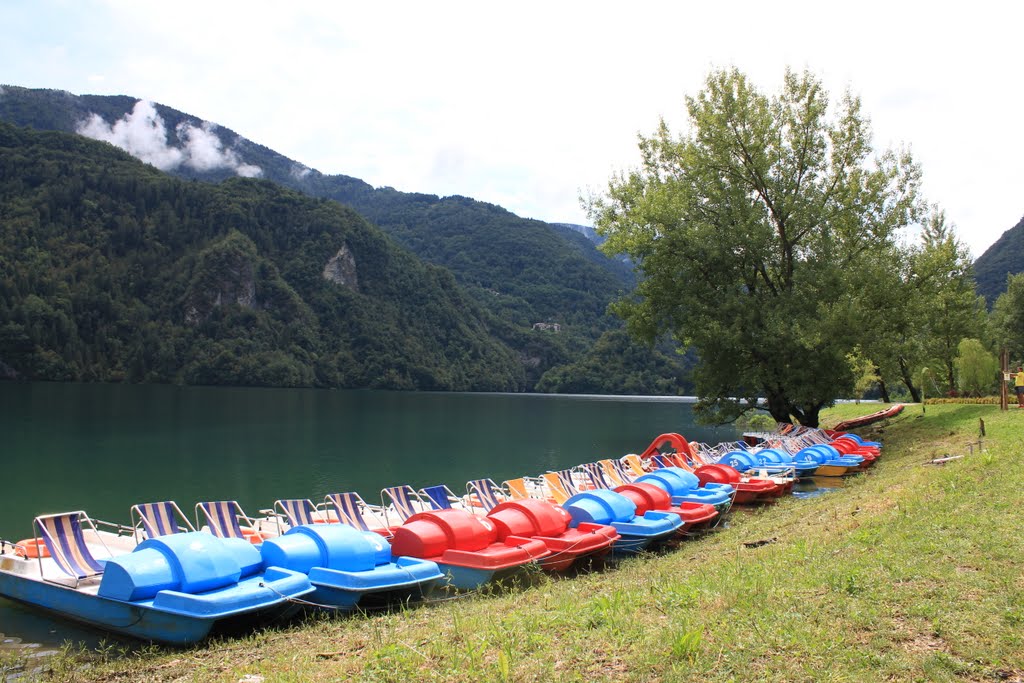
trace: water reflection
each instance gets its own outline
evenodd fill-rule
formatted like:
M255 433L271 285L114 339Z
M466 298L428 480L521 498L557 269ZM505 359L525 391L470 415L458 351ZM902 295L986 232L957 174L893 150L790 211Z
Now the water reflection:
M845 487L847 483L843 477L804 477L794 483L793 496L797 498L812 498L817 497L838 489Z

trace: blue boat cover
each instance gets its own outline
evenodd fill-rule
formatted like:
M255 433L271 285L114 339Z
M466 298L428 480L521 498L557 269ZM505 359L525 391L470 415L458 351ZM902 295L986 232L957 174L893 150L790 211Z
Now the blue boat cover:
M391 548L384 538L374 532L364 532L344 524L314 524L295 527L282 536L265 540L261 548L264 564L268 566L276 566L307 574L314 567L348 571L368 571L379 565L388 563L392 560Z
M673 504L677 504L681 501L700 502L715 505L721 505L730 501L733 489L729 484L711 484L701 487L699 478L695 474L681 468L664 468L642 475L636 479L634 483L648 483L653 484L667 491L672 498Z
M198 593L214 590L238 583L245 569L250 572L253 564L253 553L258 560L259 552L247 542L227 543L204 531L178 534L150 539L138 545L132 553L113 558L107 562L98 592L98 596L125 601L137 601L153 598L160 591L171 590L183 593Z
M674 531L683 524L683 518L673 513L656 510L648 510L642 518L636 515L636 504L624 495L605 489L579 492L561 505L572 518L570 526L576 527L585 522L610 525L623 536L661 536Z

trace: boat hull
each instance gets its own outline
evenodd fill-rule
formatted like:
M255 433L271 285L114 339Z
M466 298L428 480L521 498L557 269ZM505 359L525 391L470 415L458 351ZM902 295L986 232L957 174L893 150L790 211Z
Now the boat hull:
M272 589L260 586L264 577L258 576L238 582L238 598L260 597L264 604L256 609L226 614L190 615L152 608L151 601L140 603L126 602L104 598L59 584L47 582L4 570L4 565L15 558L3 558L0 562L0 594L4 597L47 612L58 617L128 637L170 645L183 646L201 641L215 630L230 632L244 629L256 623L265 623L290 616L298 611L298 606L282 597L271 601L266 600ZM299 592L287 586L277 584L276 589L294 595Z

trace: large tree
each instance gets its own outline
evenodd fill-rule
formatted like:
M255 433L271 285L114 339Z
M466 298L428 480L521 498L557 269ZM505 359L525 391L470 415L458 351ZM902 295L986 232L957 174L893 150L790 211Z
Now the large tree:
M686 99L690 130L675 138L663 121L653 136L640 138L641 168L612 177L607 194L590 199L589 210L609 252L629 254L643 275L634 296L616 305L634 332L650 340L667 331L700 354L694 378L701 401L697 408L709 419L727 420L743 413L761 396L775 420L817 426L819 411L851 388L852 378L846 358L861 339L856 326L863 303L862 292L877 285L859 264L891 249L898 230L919 219L919 169L906 152L873 153L868 125L858 98L846 92L831 114L828 95L815 75L787 71L780 92L772 98L760 93L739 70L731 69L711 72L701 93Z
M976 293L970 254L966 246L956 238L954 230L946 224L944 212L936 209L925 224L922 233L922 247L916 256L916 268L922 290L926 352L936 367L941 367L947 393L957 389L956 358L963 353L961 342L966 338L977 338L984 329L986 317L984 299Z
M862 351L876 364L881 381L889 386L902 381L914 401L921 401L920 370L928 366L934 379L942 383L948 393L956 389L955 364L960 341L966 337L978 337L984 327L984 304L975 293L969 253L946 222L944 212L935 206L924 223L917 243L893 248L879 258L864 260L859 264L862 269L871 269L875 287L862 292L864 318L857 324L864 336Z

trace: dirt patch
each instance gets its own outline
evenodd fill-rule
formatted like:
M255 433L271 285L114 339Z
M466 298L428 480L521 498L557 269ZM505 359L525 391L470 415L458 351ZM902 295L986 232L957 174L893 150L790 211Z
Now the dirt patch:
M899 637L899 643L906 652L921 654L933 652L940 652L950 653L951 649L946 641L932 632L925 632L919 629L901 617L897 616L893 620L895 630Z

